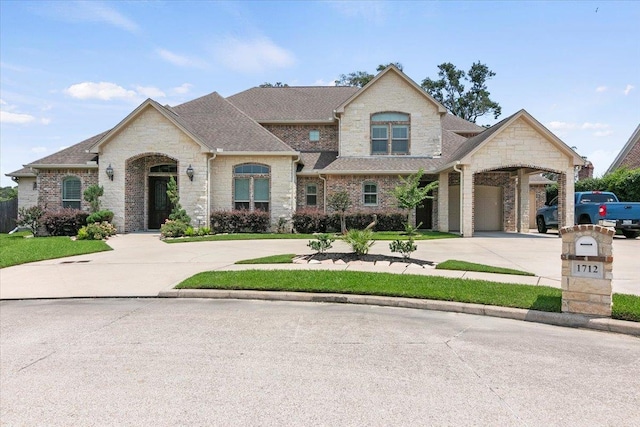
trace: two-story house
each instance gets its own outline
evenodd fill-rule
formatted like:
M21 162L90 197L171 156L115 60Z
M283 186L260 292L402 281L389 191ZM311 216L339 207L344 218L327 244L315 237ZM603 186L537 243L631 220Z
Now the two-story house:
M573 224L573 171L585 161L523 109L486 129L449 114L446 109L399 69L389 66L364 87L295 87L253 88L224 99L216 92L174 107L164 106L149 98L113 128L6 175L19 182L19 206L42 205L49 209L67 207L88 208L81 194L91 183L104 186L103 206L115 212L114 222L120 232L158 229L170 212L165 188L171 175L178 181L180 201L196 225L206 225L211 211L241 209L269 211L274 225L280 217L289 218L299 208L327 209L327 197L338 191L348 191L355 209L371 211L396 207L391 190L400 183L399 177L425 170L424 182L439 181L436 197L417 210L415 217L427 228L444 231L457 231L467 237L479 230L528 231L530 211L529 177L544 171L558 172L561 224Z

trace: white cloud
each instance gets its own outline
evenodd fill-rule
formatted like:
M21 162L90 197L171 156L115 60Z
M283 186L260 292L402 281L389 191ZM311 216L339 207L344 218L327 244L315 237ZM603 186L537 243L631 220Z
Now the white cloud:
M596 88L596 92L600 93L604 92L608 89L607 86L600 86Z
M181 85L172 89L173 92L177 94L185 94L189 92L193 86L194 85L187 83L185 83Z
M128 90L114 83L108 82L82 82L71 86L64 91L73 98L82 99L97 99L101 100L124 99L136 99L138 94L134 91Z
M295 56L289 51L276 45L270 40L266 38L261 38L250 40L240 40L233 38L227 38L216 46L215 51L217 58L230 69L246 73L257 73L269 69L291 67L295 62Z
M624 91L624 94L627 95L636 87L630 84L627 84L627 85Z
M594 133L595 136L598 137L606 137L612 135L614 132L610 130L605 130L607 131L599 131Z
M179 55L168 50L164 49L157 49L156 52L162 59L174 65L182 67L205 68L205 63L199 60L187 57L188 56Z
M166 95L163 91L159 89L154 87L150 87L136 86L136 90L138 94L145 96L143 97L152 98L161 98L166 97Z
M34 147L29 150L33 153L39 154L43 153L47 151L47 149L46 147L38 146L39 147Z
M15 124L27 124L35 121L35 117L31 115L27 114L14 113L9 111L0 110L0 123Z
M49 125L51 123L51 119L49 118L41 118L40 121L41 124L45 125Z
M578 126L574 123L555 121L553 121L548 124L549 129L554 130L569 130L574 129Z
M581 129L588 130L597 130L608 129L610 126L608 124L598 123L592 123L586 122L581 125Z
M323 79L317 79L313 84L313 86L334 86L336 85L335 80L326 81Z

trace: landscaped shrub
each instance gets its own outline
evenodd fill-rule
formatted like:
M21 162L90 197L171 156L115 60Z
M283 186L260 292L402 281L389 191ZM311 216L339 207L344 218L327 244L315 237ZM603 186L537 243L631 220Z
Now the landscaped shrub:
M38 236L38 231L42 224L42 218L45 213L43 209L38 206L33 206L28 208L22 207L18 209L18 219L16 223L17 227L24 227L29 228L34 236Z
M307 245L314 250L319 253L323 253L332 247L332 244L335 240L335 238L329 234L325 233L317 235L316 240L310 240Z
M100 223L91 223L86 226L79 229L77 237L78 240L102 240L107 238L116 234L116 229L110 222L104 221Z
M346 243L350 245L355 253L359 256L368 254L370 248L375 242L371 239L373 239L373 232L370 230L360 230L352 229L347 232L344 239Z
M94 184L86 188L86 189L83 193L84 200L90 203L90 212L94 213L99 211L101 203L99 199L104 193L104 187Z
M81 210L69 208L67 208L56 211L46 212L42 218L42 222L50 235L57 236L75 236L78 234L78 230L86 224L86 220L89 214L86 212Z
M185 222L172 220L167 219L161 226L160 232L162 237L181 237L185 235L189 227Z
M205 227L207 226L198 228L197 233L198 231L198 236L205 236L210 234L211 232L211 231L210 227Z
M399 211L392 210L386 211L376 212L376 224L373 229L375 231L402 231L404 228L404 223L406 219L405 215ZM370 212L352 212L345 215L347 229L366 229L374 220L374 213ZM341 217L338 213L330 215L327 219L327 229L332 230L339 230Z
M114 215L115 214L111 211L107 210L101 210L96 212L89 215L86 220L87 224L95 223L108 222L112 222Z
M318 233L322 233L326 232L327 224L327 215L321 211L314 209L301 209L292 216L293 225L295 232L305 234Z
M262 233L268 231L270 224L270 213L262 211L233 210L235 211L217 211L212 213L210 217L211 223L211 230L213 234L226 233Z
M402 212L398 211L389 211L387 212L382 212L377 214L377 223L373 230L378 231L402 231L404 228L404 223L406 220L405 216Z

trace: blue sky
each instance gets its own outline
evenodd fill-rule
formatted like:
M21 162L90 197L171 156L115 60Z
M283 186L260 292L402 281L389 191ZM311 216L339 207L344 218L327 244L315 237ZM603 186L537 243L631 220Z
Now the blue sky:
M466 71L475 60L485 63L497 74L488 84L492 98L502 106L503 118L523 108L595 165L597 175L603 174L640 121L640 2L597 1L593 2L456 2L343 1L237 2L182 2L14 1L0 0L0 167L2 187L13 183L4 174L114 126L149 96L163 104L175 105L214 91L226 97L265 82L282 82L291 85L329 85L341 74L359 70L374 72L378 63L401 62L407 75L419 83L426 77L437 78L437 65L447 61ZM478 124L494 124L494 117L482 117Z

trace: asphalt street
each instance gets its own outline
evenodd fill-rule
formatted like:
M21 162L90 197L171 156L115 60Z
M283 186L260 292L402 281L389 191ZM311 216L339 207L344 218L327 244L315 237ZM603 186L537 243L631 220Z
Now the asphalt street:
M371 306L332 304L193 299L124 298L0 301L0 425L92 426L257 425L377 425L640 426L640 339L629 336L464 314Z

